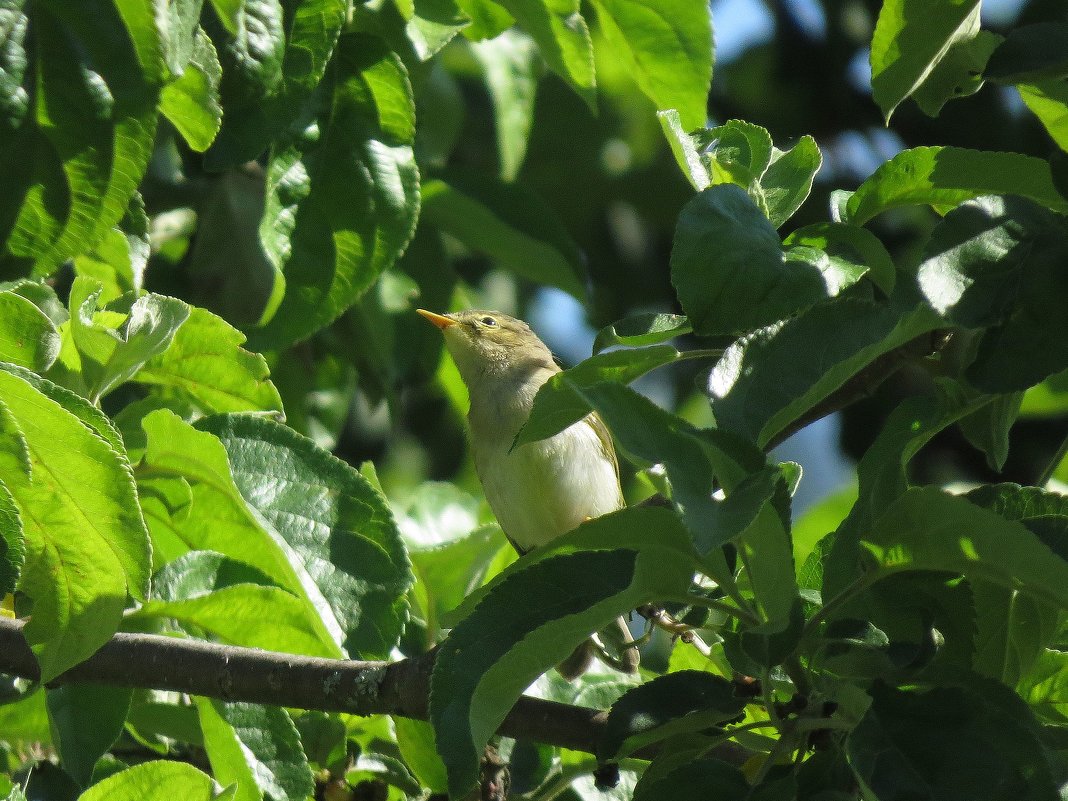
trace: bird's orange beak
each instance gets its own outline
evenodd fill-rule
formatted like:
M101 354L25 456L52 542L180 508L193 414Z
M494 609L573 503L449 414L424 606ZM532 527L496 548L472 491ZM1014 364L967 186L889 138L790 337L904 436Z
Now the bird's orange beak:
M457 323L455 320L447 316L438 314L424 309L417 309L416 312L422 316L441 330L443 330Z

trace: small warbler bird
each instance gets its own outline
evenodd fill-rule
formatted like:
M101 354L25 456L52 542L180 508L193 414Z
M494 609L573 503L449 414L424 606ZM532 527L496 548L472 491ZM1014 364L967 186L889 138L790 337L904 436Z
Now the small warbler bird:
M418 313L442 330L447 348L469 392L471 444L475 466L489 504L506 536L520 554L545 544L589 519L624 507L616 456L609 431L594 412L551 438L511 448L515 437L529 416L538 389L560 369L548 348L523 321L496 311L471 310L442 315L420 309ZM634 673L639 658L624 617L598 635L603 642L588 641L557 668L568 679L581 675L595 654L619 670Z

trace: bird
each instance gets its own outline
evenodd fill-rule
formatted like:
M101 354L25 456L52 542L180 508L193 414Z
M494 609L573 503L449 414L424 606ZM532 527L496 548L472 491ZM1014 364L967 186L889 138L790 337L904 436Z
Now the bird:
M418 313L441 330L446 347L470 395L468 419L473 460L488 503L507 538L521 555L548 543L587 520L621 509L625 504L620 483L618 463L611 435L595 411L552 437L512 447L517 433L527 420L539 388L561 370L549 349L524 321L497 311L475 309L443 314L417 308ZM598 634L601 641L587 640L556 670L569 681L584 673L596 655L623 673L636 673L639 656L625 618L621 617Z

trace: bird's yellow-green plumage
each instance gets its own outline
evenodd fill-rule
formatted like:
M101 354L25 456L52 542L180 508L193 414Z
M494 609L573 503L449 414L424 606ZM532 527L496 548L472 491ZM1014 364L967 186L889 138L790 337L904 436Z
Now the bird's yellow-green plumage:
M624 505L615 454L609 432L594 413L550 438L512 448L515 436L528 418L537 390L560 369L548 348L523 321L496 311L471 310L445 315L419 310L420 314L442 329L447 348L469 390L471 441L474 462L488 502L506 535L520 552L531 550L574 528L586 520L619 509ZM626 649L622 666L632 671L636 666L636 650ZM629 638L624 621L619 621L624 640Z

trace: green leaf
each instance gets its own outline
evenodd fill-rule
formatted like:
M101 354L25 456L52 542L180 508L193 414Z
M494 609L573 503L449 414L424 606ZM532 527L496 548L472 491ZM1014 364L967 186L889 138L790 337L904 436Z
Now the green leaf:
M861 536L860 545L866 556L865 561L874 578L905 570L947 571L985 580L1025 592L1044 602L1068 609L1068 563L1053 554L1041 540L1025 526L978 507L963 498L951 496L932 488L911 488L891 504L867 534Z
M1023 520L1049 516L1068 517L1068 497L1038 488L1009 483L981 485L964 496L970 501L1009 520Z
M1068 79L1030 84L1021 84L1016 86L1026 106L1036 115L1058 147L1063 151L1068 151Z
M777 228L787 221L800 207L810 192L814 178L822 163L822 155L814 139L806 134L794 146L785 152L773 149L771 163L761 177L760 182L772 227Z
M697 801L710 798L750 798L750 786L744 775L737 767L716 759L695 759L687 762L678 767L663 774L649 772L649 778L643 777L635 788L634 801L655 801L659 799L670 798L676 801Z
M504 32L495 38L472 44L471 51L482 68L493 105L500 167L500 176L503 181L510 182L515 180L524 159L533 118L535 96L539 75L539 65L536 46L531 38L516 29Z
M733 184L711 186L693 198L684 208L679 217L671 257L671 276L681 304L697 333L705 335L730 334L746 331L780 320L827 296L828 290L821 272L806 259L784 251L774 228L744 190Z
M276 310L268 307L264 326L250 335L256 349L275 348L301 340L334 320L351 305L405 249L414 232L419 206L419 179L412 149L415 134L412 90L402 62L378 39L360 34L347 34L339 39L334 58L337 65L328 78L329 99L305 128L274 144L267 169L267 204L259 234L268 256L285 283L285 294Z
M830 261L839 277L835 279L839 286L847 286L866 274L887 296L892 292L896 281L896 270L893 260L880 240L866 229L843 222L827 222L813 224L796 229L784 239L783 244L786 248L804 247L822 251ZM832 274L830 269L825 269L828 275Z
M2 291L0 295L0 361L9 362L41 373L49 368L59 354L60 338L55 328L46 315L27 299L8 291Z
M699 151L699 146L695 139L683 128L679 114L676 110L657 111L657 117L677 163L683 174L694 188L699 191L706 189L712 180L706 160Z
M257 801L265 797L278 801L303 801L314 793L314 782L295 725L283 708L240 702L227 702L197 697L196 704L204 737L204 745L215 779L228 785L237 784L236 801Z
M18 579L25 560L25 546L21 519L14 498L0 479L0 596L4 596L14 591ZM0 435L6 438L9 434L2 430L12 423L4 410L0 412Z
M1006 38L991 57L986 67L986 77L1000 83L1028 83L1068 77L1068 49L1064 46L1068 38L1068 22L1056 21L1051 21L1017 27L1010 31Z
M660 110L675 109L684 128L692 130L703 126L707 119L706 104L712 76L712 29L709 5L701 0L593 0L600 25L608 44L618 55L641 90Z
M232 792L218 790L218 785L206 774L184 762L158 760L143 763L116 773L91 787L79 797L78 801L173 801L180 798L184 801L227 801L233 797Z
M389 509L383 497L357 471L288 428L262 418L234 415L204 419L199 425L217 436L226 448L235 483L255 515L269 525L286 557L301 576L302 587L333 636L352 658L386 659L396 644L408 615L404 596L412 582L411 566ZM270 476L269 484L264 485L264 475Z
M1022 391L997 396L992 402L960 420L959 425L962 432L969 443L985 454L988 466L995 471L1001 471L1008 456L1009 444L1009 433L1018 415L1023 397Z
M850 765L863 786L879 799L889 801L924 798L978 801L999 801L1006 798L1053 799L1058 798L1033 717L1024 703L1004 686L988 680L971 687L938 687L925 691L895 689L879 682L871 689L872 705L845 742Z
M458 3L453 0L414 0L412 13L405 24L405 33L418 58L422 61L427 61L435 55L461 31L470 25L470 21L461 10Z
M554 285L581 299L585 297L584 278L579 251L564 228L543 200L518 185L495 184L486 180L476 181L469 180L457 187L433 178L425 183L422 190L423 218L477 251L482 251L519 276L536 282Z
M128 292L141 293L144 275L150 253L149 234L149 222L141 195L135 191L125 215L118 225L106 231L92 250L74 258L75 274L97 280L105 286L100 298L100 303L108 303Z
M154 600L146 603L130 616L133 620L170 618L185 626L192 626L207 632L225 642L239 646L336 659L343 655L335 643L321 634L322 624L315 617L314 610L302 599L279 587L248 584L234 584L198 597L168 601Z
M0 369L0 401L9 412L0 445L0 477L15 500L23 520L27 556L19 588L33 599L33 614L24 631L40 662L44 682L94 653L117 629L128 594L142 600L148 592L150 557L148 536L138 505L130 467L126 457L56 401L14 373Z
M265 592L246 592L250 616L263 614L256 604L277 603L284 606L291 618L290 628L299 630L298 639L302 644L309 639L309 626L318 645L304 649L318 652L325 649L335 656L342 656L337 630L332 631L320 617L319 610L327 608L303 564L284 540L266 521L253 514L235 485L225 449L217 438L205 432L198 431L168 410L156 410L144 416L142 425L147 435L147 445L142 462L143 470L156 477L185 480L189 485L190 506L196 513L170 519L178 537L190 549L215 551L256 568L293 595L279 599L275 588L251 588ZM269 620L253 619L260 635L270 638ZM233 626L224 616L221 623Z
M1059 194L1053 184L1049 163L1041 159L1014 153L995 153L951 147L921 147L903 151L879 167L856 191L847 202L850 223L861 226L874 217L892 208L907 205L930 205L943 208L955 207L967 200L988 194L1013 194L1027 197L1055 211L1068 212L1068 201Z
M493 0L457 0L457 4L466 16L471 19L471 23L463 32L465 37L473 41L478 41L496 37L512 26L515 20L507 10Z
M90 400L95 404L102 397L134 376L145 362L168 348L178 330L189 316L190 306L179 300L149 293L136 298L125 296L105 309L98 308L97 303L103 286L95 280L77 277L72 288L70 301L73 312L68 331L78 354L68 362L66 352L63 357L69 370L72 363L77 365L89 391Z
M683 315L663 313L645 313L622 319L598 331L593 347L594 355L608 347L617 346L633 347L658 344L691 332L692 328L688 319Z
M446 794L448 789L446 769L436 751L433 728L426 722L403 717L395 716L393 722L396 732L397 744L405 763L409 767L421 786L428 789L433 793Z
M900 286L888 303L846 298L816 305L792 319L743 338L728 349L711 373L709 387L713 410L719 425L762 446L880 356L941 325L937 315L925 305L917 305L912 289Z
M1035 713L1045 719L1063 725L1068 719L1068 653L1056 650L1045 649L1039 656L1028 675L1023 678L1017 688L1020 695L1030 706Z
M1068 371L1063 371L1048 378L1042 383L1027 390L1024 394L1023 402L1020 411L1020 416L1026 418L1058 417L1068 412Z
M581 14L579 0L499 0L499 5L503 6L538 44L541 53L549 67L574 88L592 110L596 108L595 73L592 42L587 24Z
M992 326L981 337L975 358L965 374L973 385L987 392L1002 393L1024 389L1068 367L1067 322L1060 311L1068 297L1068 278L1061 267L1068 256L1068 228L1060 217L1024 199L1015 198L978 200L972 208L961 209L947 235L963 243L961 251L948 251L949 271L943 259L936 256L920 267L932 267L920 277L921 286L939 311L952 304L966 308L968 315L953 309L952 317L964 324ZM963 292L948 285L952 282L971 281L974 286L963 286Z
M937 117L946 102L975 94L983 85L983 71L989 58L1002 40L1000 35L978 29L978 18L975 27L966 34L958 37L927 76L922 84L913 94L913 98L924 113L931 117Z
M957 42L973 37L979 28L979 0L952 0L942 3L929 3L924 0L886 0L882 6L872 38L870 58L872 73L871 83L873 97L888 122L896 107L919 88Z
M253 566L211 551L190 551L168 563L153 576L154 599L165 602L187 600L209 594L214 591L238 584L254 584L262 586L276 586L271 579Z
M261 155L274 132L273 117L277 112L275 99L279 96L283 76L282 65L286 52L284 14L280 0L212 0L212 4L225 30L215 40L222 71L220 90L224 122L205 158L205 164L211 169L221 169L237 165Z
M653 369L680 360L681 354L674 348L663 344L640 349L612 351L595 355L566 370L554 375L537 390L528 420L515 438L513 448L553 436L586 417L592 410L580 393L582 388L601 382L629 383Z
M109 750L122 732L130 706L133 690L126 688L84 683L47 689L46 700L52 733L53 743L58 750L62 767L81 787L87 787L91 782L94 767L99 759Z
M145 79L150 82L160 83L167 77L169 70L167 62L168 43L165 38L169 20L166 3L162 3L157 0L135 0L135 2L124 2L116 6L132 42Z
M736 696L731 682L720 676L701 671L683 670L659 677L628 691L612 705L604 732L598 744L598 760L602 762L625 756L647 745L680 733L701 731L738 716L745 708L745 699Z
M215 47L203 29L196 26L191 55L183 69L183 73L163 87L160 99L160 110L171 122L195 152L204 152L210 147L221 127L223 110L220 99L220 84L222 76L222 68Z
M1056 633L1058 610L1050 605L1042 603L1025 593L988 582L971 582L976 621L975 648L972 666L977 672L995 679L1011 687L1026 676Z
M684 593L692 575L692 560L685 557L685 535L673 514L663 509L630 509L597 518L519 561L492 583L471 613L454 628L440 649L433 673L430 709L438 750L448 770L450 794L461 795L475 783L482 749L524 689L541 673L566 658L588 635L644 601Z
M263 356L241 349L246 337L223 319L202 308L191 307L189 317L178 331L167 349L146 362L134 376L135 381L168 389L188 398L208 411L221 413L247 411L282 411L282 403L276 388L269 378L267 363Z
M122 218L146 168L155 136L157 87L143 80L138 57L112 2L93 0L73 6L63 2L48 2L34 7L34 36L38 67L36 109L38 128L49 146L37 146L32 185L21 206L8 247L12 255L33 261L36 275L49 275L65 261L93 245Z

